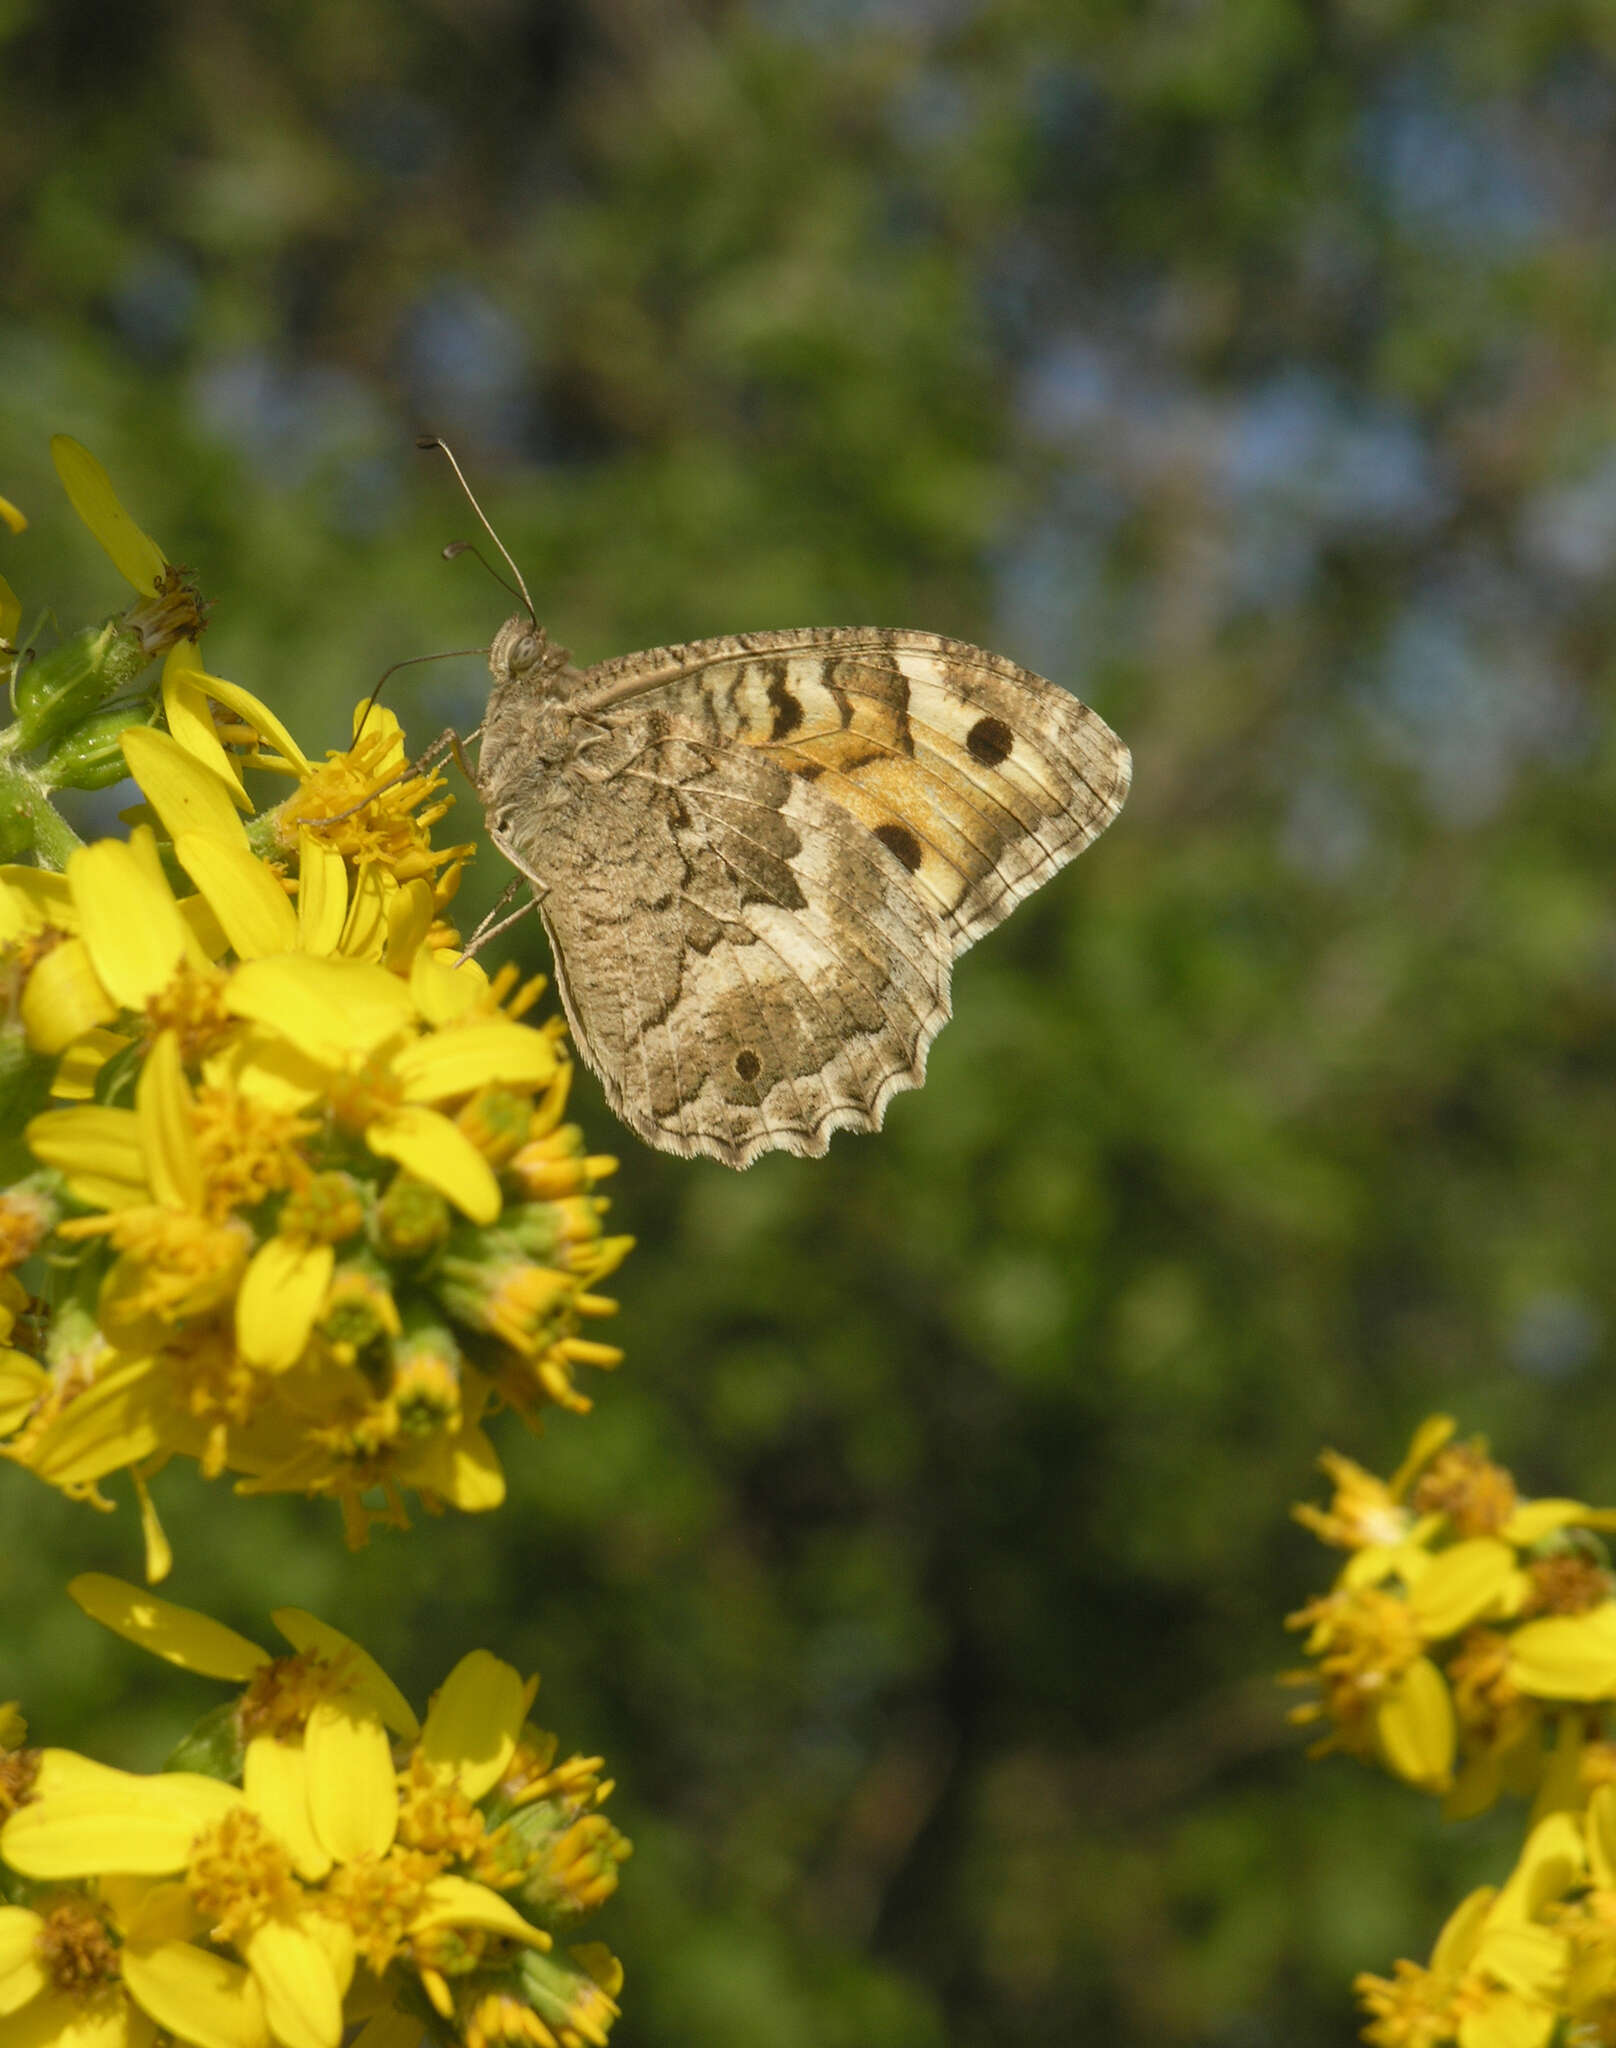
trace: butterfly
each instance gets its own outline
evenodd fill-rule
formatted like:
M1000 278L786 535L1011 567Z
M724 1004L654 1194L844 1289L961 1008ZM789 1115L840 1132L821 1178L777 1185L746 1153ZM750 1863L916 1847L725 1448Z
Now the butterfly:
M1120 811L1130 786L1130 753L1097 713L1046 680L989 651L926 632L860 628L754 632L653 649L579 670L528 615L508 618L490 647L491 688L475 775L493 843L532 886L551 945L561 998L576 1043L620 1118L653 1147L743 1168L771 1149L820 1156L836 1129L876 1130L893 1095L922 1084L929 1046L949 1016L952 961L1097 837Z

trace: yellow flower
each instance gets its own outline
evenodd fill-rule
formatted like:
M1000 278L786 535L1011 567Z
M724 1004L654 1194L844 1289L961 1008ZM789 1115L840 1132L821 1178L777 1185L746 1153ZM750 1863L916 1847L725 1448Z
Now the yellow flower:
M552 1040L524 1026L496 1018L434 1032L421 1030L434 1006L422 1000L422 974L408 982L368 963L287 956L250 962L233 976L227 1000L233 1014L257 1026L230 1062L234 1079L245 1092L299 1107L321 1100L331 1103L338 1127L359 1134L373 1153L397 1163L440 1192L474 1222L490 1223L500 1211L501 1195L493 1168L469 1138L435 1106L492 1084L539 1088L553 1080L558 1065ZM435 964L418 955L423 970Z
M1607 1601L1588 1612L1527 1622L1511 1638L1510 1679L1521 1691L1549 1699L1587 1701L1616 1698L1616 1602Z
M1417 1428L1405 1459L1389 1481L1381 1481L1353 1461L1331 1450L1321 1454L1318 1463L1335 1484L1334 1498L1326 1511L1303 1503L1292 1508L1293 1518L1330 1545L1351 1550L1395 1550L1415 1537L1416 1516L1402 1504L1410 1486L1454 1432L1453 1418L1436 1414Z
M149 1936L162 1921L167 1903L143 1882L108 1879L98 1885L53 1890L39 1908L0 1904L0 2030L33 2048L150 2048L157 2038L160 2015L135 1999L125 1969L133 1961L137 1977ZM224 2004L217 1979L209 1987L207 2040L237 2048L270 2048L260 2013L244 2005L231 2015L239 2025L226 2035L216 2025Z
M434 849L430 829L446 815L453 799L434 800L445 785L440 775L411 773L401 727L390 709L366 700L354 708L354 742L346 751L333 751L323 765L303 769L298 791L274 812L276 839L290 853L305 832L360 870L374 866L400 883L436 875L471 855L472 844Z
M33 1242L53 1273L57 1305L39 1350L0 1351L0 1453L84 1499L120 1468L134 1476L153 1577L169 1565L145 1473L177 1453L253 1492L296 1490L335 1498L355 1544L375 1521L404 1522L404 1490L472 1512L498 1505L505 1481L482 1422L492 1407L588 1409L578 1379L621 1358L582 1330L616 1305L595 1290L631 1243L605 1234L596 1183L611 1170L562 1119L571 1071L559 1022L523 1022L540 986L445 956L442 917L460 852L432 849L433 784L405 775L397 722L375 713L353 749L314 771L255 699L190 669L191 685L244 721L300 778L299 794L278 813L243 821L241 783L203 701L170 704L171 732L131 728L120 742L148 802L128 839L78 847L62 876L0 872L0 940L22 973L21 1012L34 1052L57 1057L54 1106L26 1127L50 1223ZM161 552L126 519L88 457L70 469L119 566L144 584ZM0 1269L12 1235L0 1215Z
M1545 2048L1565 2008L1572 1961L1572 1943L1556 1922L1556 1903L1582 1880L1586 1859L1578 1826L1569 1815L1554 1815L1533 1830L1516 1870L1501 1891L1485 1888L1470 1894L1452 1914L1438 1938L1428 1967L1400 1961L1392 1980L1361 1974L1354 1986L1371 2019L1362 2036L1377 2048L1434 2048L1453 2041L1461 2048Z
M247 1683L233 1716L239 1785L180 1769L142 1778L60 1750L43 1752L27 1796L0 1832L0 1860L36 1884L64 1887L78 1920L105 1925L103 1995L131 2017L122 2039L150 2043L154 2020L181 2040L252 2048L334 2048L357 2020L380 2021L411 1982L446 2020L499 1984L554 2030L525 2038L603 2043L621 1974L607 1952L592 1945L530 1977L523 1960L554 1945L522 1882L537 1858L502 1816L510 1807L509 1777L545 1738L524 1726L536 1685L485 1652L471 1652L448 1677L423 1725L360 1646L298 1609L275 1615L295 1654L276 1658L212 1620L100 1575L85 1575L69 1589L88 1613L172 1663ZM10 1922L0 1910L0 2014L42 1996L39 1916ZM604 1797L591 1759L551 1774L577 1800ZM363 2038L386 2042L389 2030L378 2023Z

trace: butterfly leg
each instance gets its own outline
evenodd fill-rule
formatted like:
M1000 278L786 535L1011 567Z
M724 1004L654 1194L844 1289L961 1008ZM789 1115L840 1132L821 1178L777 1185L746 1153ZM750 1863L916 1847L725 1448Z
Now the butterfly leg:
M541 893L537 885L529 882L525 875L512 878L495 903L465 944L459 957L461 962L468 960L500 934L537 908ZM501 913L517 894L526 889L530 891L528 898L518 909L502 917Z

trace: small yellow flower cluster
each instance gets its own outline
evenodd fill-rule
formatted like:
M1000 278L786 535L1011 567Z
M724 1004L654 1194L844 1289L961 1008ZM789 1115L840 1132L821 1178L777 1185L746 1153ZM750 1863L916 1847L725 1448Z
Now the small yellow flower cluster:
M1443 1795L1451 1818L1480 1813L1506 1791L1525 1796L1540 1790L1569 1723L1582 1723L1599 1702L1616 1707L1616 1579L1601 1532L1616 1528L1616 1512L1567 1499L1521 1500L1509 1472L1489 1459L1483 1444L1456 1445L1452 1420L1438 1415L1422 1424L1399 1471L1385 1483L1333 1452L1320 1461L1337 1488L1330 1508L1298 1507L1295 1516L1325 1541L1350 1553L1331 1590L1290 1616L1315 1664L1287 1678L1319 1686L1320 1697L1292 1711L1295 1721L1331 1723L1315 1754L1339 1749L1375 1762L1421 1790Z
M1549 1811L1532 1827L1519 1861L1503 1887L1481 1887L1467 1896L1445 1923L1426 1966L1400 1959L1390 1979L1362 1972L1354 1985L1368 2020L1362 2037L1377 2048L1546 2048L1551 2038L1594 2044L1616 2040L1616 1785L1606 1780L1576 1809Z
M377 707L355 712L355 744L316 766L257 698L197 666L192 639L168 641L162 690L167 727L120 725L115 751L146 797L126 839L71 846L62 870L0 866L0 944L9 1001L0 1029L0 1141L34 1167L0 1194L0 1453L69 1494L103 1505L98 1482L128 1469L142 1506L152 1578L169 1560L145 1481L173 1455L239 1475L238 1491L298 1491L337 1499L353 1543L377 1520L403 1521L403 1489L470 1511L497 1505L505 1482L483 1421L502 1404L536 1425L546 1406L588 1409L577 1372L620 1360L580 1327L616 1306L595 1291L631 1243L604 1235L597 1184L616 1163L590 1154L564 1113L572 1068L559 1021L523 1022L540 988L461 960L447 914L467 847L434 848L430 829L445 811L437 778L410 772L397 721ZM180 583L123 511L94 460L71 444L63 470L76 504L130 580L156 598ZM296 783L280 806L255 817L238 769L263 767Z
M139 1776L57 1748L0 1752L0 2033L47 2047L149 2048L157 2039L204 2048L406 2048L443 2028L468 2048L603 2048L616 2014L622 1968L601 1943L557 1947L613 1890L630 1846L599 1810L612 1788L592 1756L556 1762L556 1739L527 1722L537 1684L482 1650L460 1660L419 1721L395 1685L362 1648L308 1613L286 1608L272 1618L293 1650L277 1657L206 1617L94 1573L69 1587L87 1613L170 1662L245 1687L233 1703L208 1715L165 1772Z
M1292 1615L1314 1664L1288 1679L1318 1685L1319 1697L1293 1711L1298 1722L1331 1724L1313 1753L1341 1750L1374 1762L1419 1789L1442 1797L1449 1817L1473 1816L1507 1793L1533 1800L1523 1853L1505 1885L1473 1892L1451 1916L1426 1967L1400 1961L1392 1979L1363 1975L1356 1986L1369 2019L1363 2037L1381 2048L1543 2048L1564 2021L1573 2040L1616 2041L1616 1580L1603 1535L1616 1526L1616 1512L1563 1498L1526 1500L1481 1443L1457 1444L1452 1419L1436 1415L1421 1425L1399 1470L1384 1482L1333 1452L1320 1460L1336 1488L1328 1508L1298 1507L1296 1518L1348 1556L1332 1589Z

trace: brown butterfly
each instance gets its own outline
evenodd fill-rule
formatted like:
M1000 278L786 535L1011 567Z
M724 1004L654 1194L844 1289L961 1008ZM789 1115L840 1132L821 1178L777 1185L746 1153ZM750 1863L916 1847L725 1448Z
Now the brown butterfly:
M892 1095L923 1083L928 1047L949 1016L952 961L1099 835L1120 811L1130 784L1130 753L1099 716L1067 692L996 654L924 631L813 628L733 635L632 654L580 671L527 614L506 620L489 651L493 684L475 777L494 843L532 885L552 948L562 1000L578 1047L620 1118L653 1146L742 1168L773 1148L819 1156L835 1129L876 1130Z

